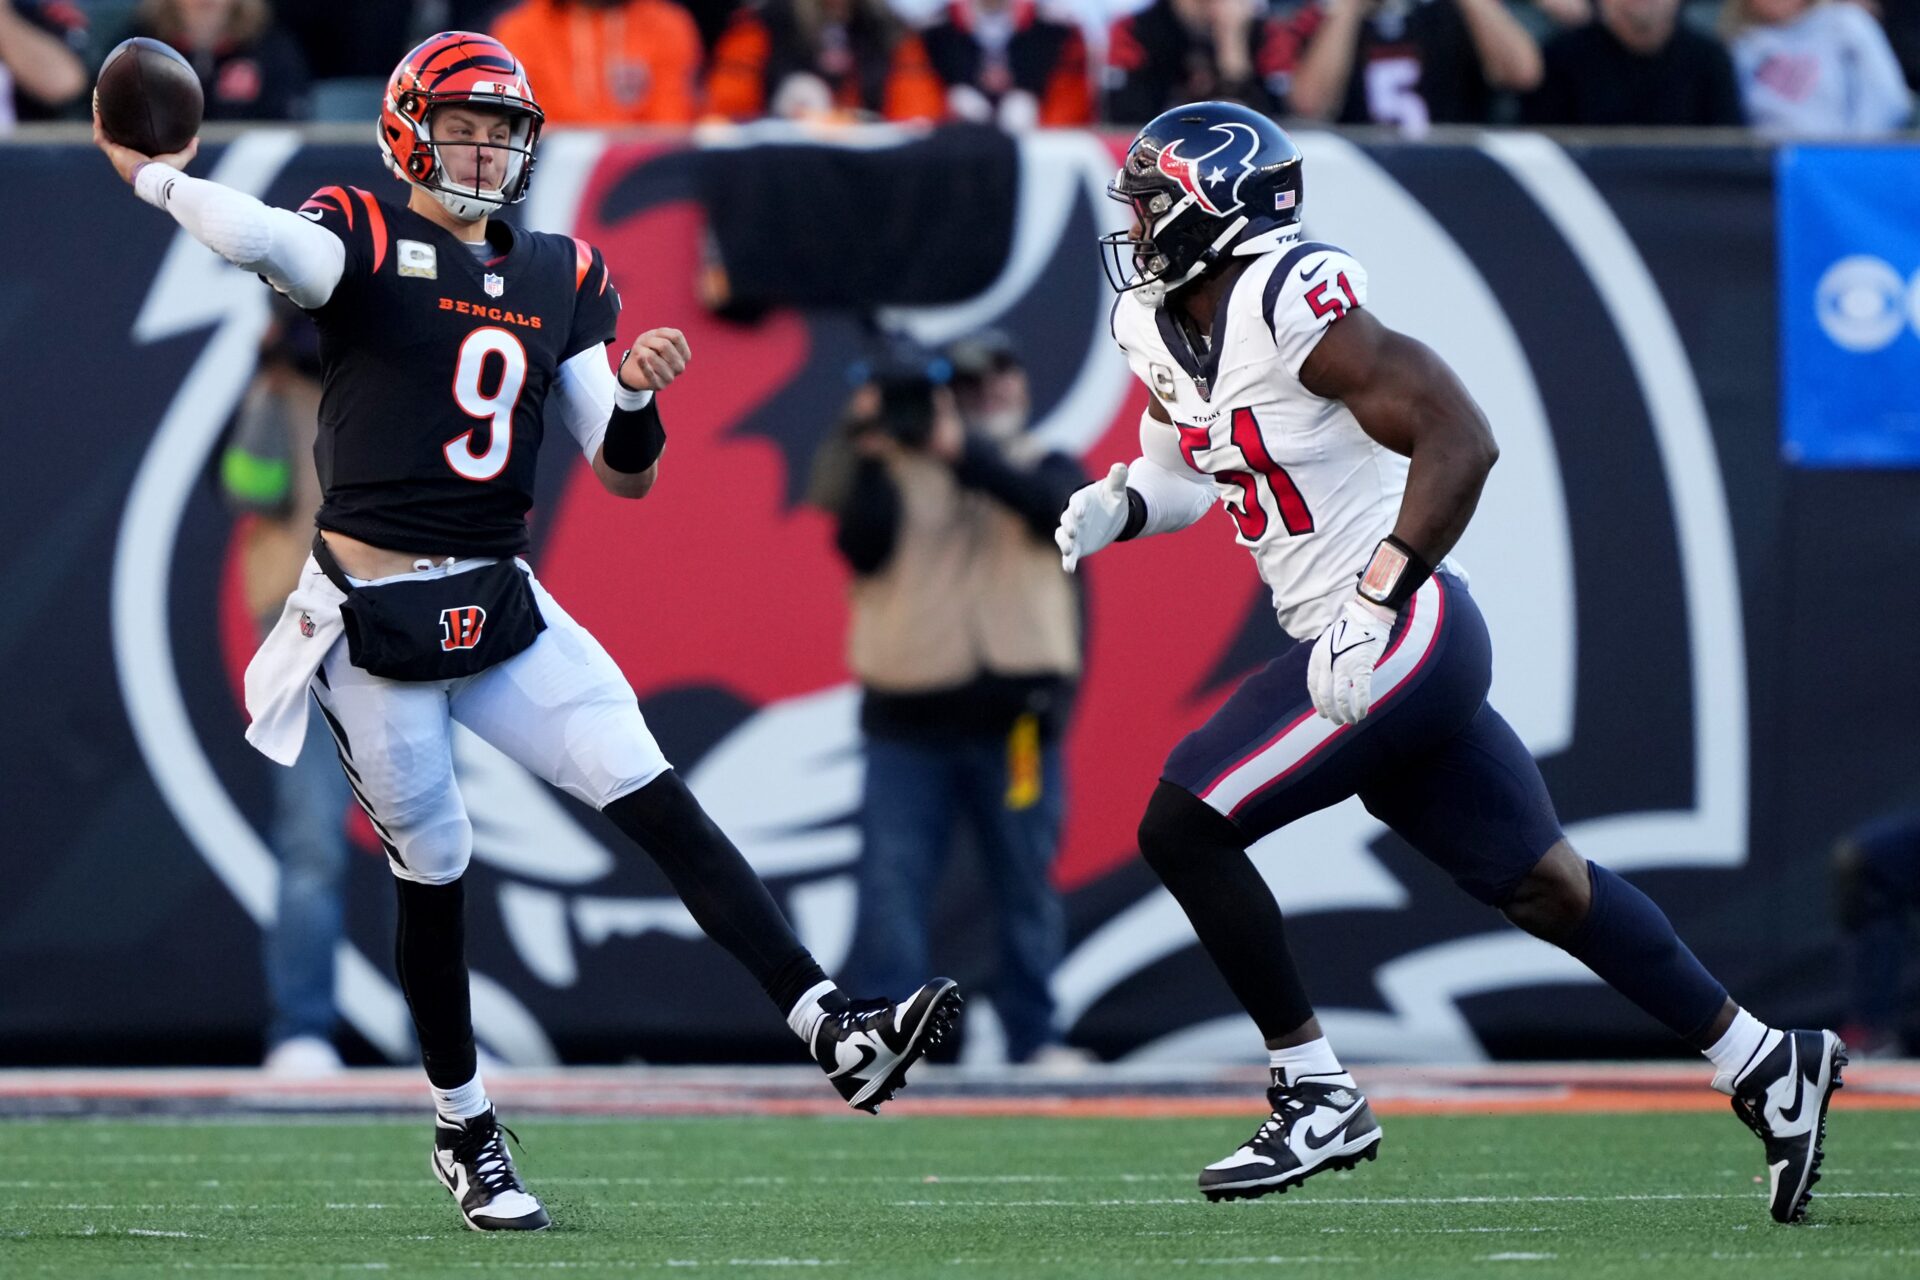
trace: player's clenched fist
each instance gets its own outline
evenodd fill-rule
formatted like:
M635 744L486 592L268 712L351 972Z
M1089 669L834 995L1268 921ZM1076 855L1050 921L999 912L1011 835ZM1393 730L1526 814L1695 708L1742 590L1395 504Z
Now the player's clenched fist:
M1332 622L1320 635L1309 657L1307 680L1311 702L1320 715L1338 724L1354 724L1368 715L1372 698L1371 681L1375 667L1383 657L1393 624L1394 614L1357 597L1348 600Z
M1117 462L1102 481L1081 488L1071 495L1056 531L1055 540L1062 554L1063 569L1074 572L1078 561L1110 545L1124 529L1129 509L1126 486L1128 466Z
M663 390L685 371L690 361L690 347L681 331L671 328L656 328L642 333L623 357L618 373L619 380L631 391L651 390L657 392Z

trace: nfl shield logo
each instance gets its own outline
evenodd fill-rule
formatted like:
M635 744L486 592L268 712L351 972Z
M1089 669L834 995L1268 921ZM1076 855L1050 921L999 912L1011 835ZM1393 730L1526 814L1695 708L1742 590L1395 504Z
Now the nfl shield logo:
M485 293L489 296L497 298L502 296L504 288L504 278L498 274L488 273L483 276L483 286Z

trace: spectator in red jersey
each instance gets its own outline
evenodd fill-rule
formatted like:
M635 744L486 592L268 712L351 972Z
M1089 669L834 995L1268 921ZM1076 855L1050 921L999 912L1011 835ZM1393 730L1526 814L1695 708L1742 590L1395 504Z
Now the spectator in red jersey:
M1140 125L1172 106L1203 100L1231 100L1274 116L1284 111L1290 42L1283 24L1266 16L1259 0L1155 0L1151 7L1114 25L1109 37L1104 110L1105 118L1115 124Z
M1540 84L1542 55L1534 39L1499 0L1315 0L1299 10L1287 25L1300 51L1292 70L1288 101L1295 115L1350 124L1387 124L1417 136L1430 124L1490 122L1498 92L1527 92Z
M1729 54L1718 42L1685 26L1678 18L1679 0L1598 0L1598 22L1560 33L1543 50L1545 69L1541 86L1522 101L1522 119L1535 125L1740 126L1746 119Z
M82 57L86 47L88 28L86 16L74 5L63 0L0 0L0 134L8 131L16 120L53 119L79 104L90 82Z
M933 69L944 85L950 118L979 122L995 122L1008 129L1081 126L1092 122L1093 107L1085 44L1078 28L1041 17L1033 0L957 0L920 35Z
M160 39L181 53L193 66L202 83L207 120L282 120L305 116L309 74L302 54L289 36L276 25L265 0L141 0L129 33Z
M929 65L923 44L888 11L882 0L770 0L765 5L740 8L715 47L707 82L707 109L714 115L744 121L768 115L789 118L830 116L879 117L894 121L942 119L946 113L945 90Z

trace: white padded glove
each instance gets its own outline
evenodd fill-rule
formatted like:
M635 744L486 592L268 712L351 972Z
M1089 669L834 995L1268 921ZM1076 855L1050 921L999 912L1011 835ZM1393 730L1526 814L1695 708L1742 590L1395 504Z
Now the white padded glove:
M1129 511L1127 488L1128 466L1117 462L1102 481L1080 488L1071 495L1056 531L1055 540L1062 554L1062 567L1069 572L1075 571L1078 561L1110 545L1124 529Z
M1315 643L1309 659L1307 678L1309 696L1318 714L1340 725L1357 723L1369 713L1372 700L1371 682L1375 668L1384 655L1396 615L1357 596L1350 598Z

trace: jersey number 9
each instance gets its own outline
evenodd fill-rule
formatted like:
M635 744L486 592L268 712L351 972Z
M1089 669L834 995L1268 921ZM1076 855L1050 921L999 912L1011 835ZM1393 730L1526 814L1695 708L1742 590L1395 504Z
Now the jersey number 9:
M487 449L482 453L475 453L473 428L442 446L448 465L463 478L478 482L490 481L505 470L512 448L514 410L525 383L528 364L524 346L517 337L503 329L489 326L475 329L461 345L453 382L453 393L457 406L468 416L489 422ZM483 389L490 355L499 357L500 371L490 394Z

